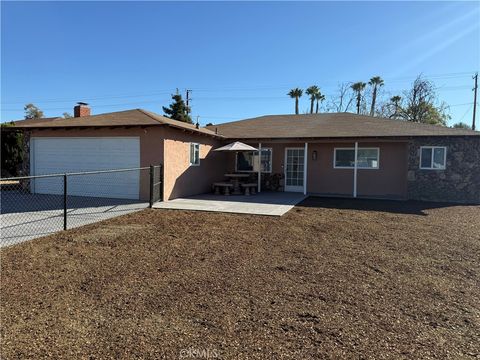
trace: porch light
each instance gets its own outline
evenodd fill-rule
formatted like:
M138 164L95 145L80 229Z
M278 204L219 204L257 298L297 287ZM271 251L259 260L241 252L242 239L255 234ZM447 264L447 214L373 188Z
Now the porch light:
M317 160L317 152L315 149L312 153L312 160L315 161Z

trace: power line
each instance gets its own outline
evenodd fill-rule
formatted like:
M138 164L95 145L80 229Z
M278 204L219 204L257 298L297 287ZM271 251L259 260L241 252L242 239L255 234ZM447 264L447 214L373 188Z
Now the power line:
M195 98L197 99L210 100L208 99L215 100L260 100L258 101L266 100L270 100L287 99L286 96L276 97L219 97ZM159 100L151 100L147 101L143 101L124 103L126 102L114 104L104 104L94 105L95 108L108 107L122 106L127 105L150 104L159 104ZM47 111L52 110L65 110L67 107L53 107L51 108L43 108L41 109ZM462 103L458 104L448 105L450 107L464 106L474 104L471 102L467 103ZM19 109L0 109L3 111L7 112L19 111Z
M473 103L471 102L467 103L458 104L448 105L450 107L464 106L469 105L473 105Z
M151 101L141 101L129 103L110 104L106 105L95 105L95 108L106 107L122 106L127 105L150 104L158 104L159 102L155 100ZM41 108L46 111L53 110L65 110L65 107L57 107L53 108ZM450 107L464 106L469 105L473 105L473 103L469 102L471 103L467 103L448 105ZM254 99L261 100L272 99L271 97L259 97ZM3 111L19 111L19 109L0 109ZM245 100L250 98L230 98L232 100ZM273 99L283 99L287 97L283 96L281 97L274 97ZM224 100L229 98L222 98L213 97L210 99L219 99ZM202 115L202 117L211 117L206 115ZM235 119L235 117L231 117L231 119Z
M86 101L112 99L132 98L139 97L145 97L163 95L169 95L173 92L169 91L170 92L158 92L145 94L129 95L104 96L96 97L78 97L75 99L71 98L67 99L66 98L60 99L38 100L32 102L43 103L57 102L59 103L66 102L64 103L71 102L75 102L79 100L77 99L82 99ZM28 101L4 102L0 102L3 104L24 104L33 101L28 100Z
M128 105L147 104L159 103L159 101L157 100L154 100L150 101L142 101L126 103L125 102L121 103L113 104L108 104L94 105L95 108L106 107L111 107ZM53 108L42 108L42 110L64 110L67 108L65 107L57 107ZM19 109L0 109L3 111L19 111Z
M200 118L217 119L239 119L240 117L225 116L221 116L215 115L217 116L203 115L196 115L200 117Z
M151 93L137 94L110 95L90 96L79 96L74 99L72 98L55 98L30 100L6 102L0 102L3 104L24 104L30 102L42 103L59 102L74 102L82 99L86 101L112 99L116 99L140 97L146 97L171 94L172 90L163 89ZM194 90L199 92L232 91L243 91L266 90L283 90L296 85L307 86L307 84L291 84L278 85L274 86L268 85L262 86L262 85L243 87L230 87L208 88L194 88L188 91ZM472 72L458 72L454 73L436 74L423 77L430 79L437 80L444 79L448 79L461 78L470 76ZM407 77L385 78L384 80L390 83L414 80L416 77L409 76ZM319 83L323 83L325 87L330 87L325 85L328 83L352 83L355 81L345 80L322 79L324 80L315 82ZM440 87L437 89L446 90L453 90L467 88L463 86L452 86L450 87Z
M195 99L206 100L210 99L227 100L233 100L237 99L242 100L269 99L282 99L286 96L267 96L263 97L253 96L229 96L225 97L209 96L211 97L206 96L202 97L198 97ZM92 100L109 99L136 98L134 97L147 97L170 94L172 92L162 92L164 93L159 93L139 95L132 95L108 97L82 98L83 100L91 102ZM470 86L462 86L439 87L433 88L438 91L448 91L465 90L470 89ZM69 99L71 100L59 100L37 101L32 102L41 103L70 103L77 100ZM23 101L25 102L2 102L2 105L23 105L32 101ZM154 100L123 103L124 104L151 103L159 102L160 98ZM122 104L115 104L111 105L105 104L100 104L95 107L118 106ZM388 91L392 93L404 91L402 89L389 89ZM46 110L53 110L64 109L64 107L58 107L54 108L43 108ZM330 97L335 96L335 94L327 93L326 96ZM4 109L4 111L16 111L12 109ZM191 93L192 89L188 91ZM189 102L192 100L190 97Z
M459 122L463 122L462 121L469 112L471 109L473 105L473 103L471 104L470 105L462 116L459 120Z

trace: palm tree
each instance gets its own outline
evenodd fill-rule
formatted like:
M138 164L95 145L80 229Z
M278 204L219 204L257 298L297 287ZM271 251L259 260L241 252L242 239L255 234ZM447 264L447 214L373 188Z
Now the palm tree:
M356 104L357 110L357 114L361 113L360 112L360 109L362 97L362 92L365 88L366 87L366 83L362 82L358 82L351 85L351 89L356 93L357 105Z
M316 112L318 115L319 109L319 101L320 103L323 102L325 99L325 95L322 95L319 91L318 94L315 95L316 105Z
M295 114L299 114L299 99L303 94L303 90L299 88L293 88L295 89L291 89L289 93L286 95L288 95L292 98L295 98Z
M306 94L310 96L311 105L310 108L310 113L313 114L314 103L315 101L316 95L320 93L320 89L317 86L313 85L306 89Z
M383 79L379 76L375 76L370 79L369 83L373 88L372 96L372 100L370 112L370 116L374 116L376 99L377 97L377 92L378 88L384 85L384 83Z
M390 116L396 118L398 115L400 107L400 102L402 98L401 97L397 95L398 96L393 96L390 100L393 105L394 105L394 113Z

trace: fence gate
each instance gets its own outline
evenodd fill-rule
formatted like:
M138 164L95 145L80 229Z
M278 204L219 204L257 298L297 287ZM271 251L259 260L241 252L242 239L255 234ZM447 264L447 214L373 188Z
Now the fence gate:
M151 165L150 168L150 207L152 207L155 202L159 201L163 201L163 165L159 165L155 166Z

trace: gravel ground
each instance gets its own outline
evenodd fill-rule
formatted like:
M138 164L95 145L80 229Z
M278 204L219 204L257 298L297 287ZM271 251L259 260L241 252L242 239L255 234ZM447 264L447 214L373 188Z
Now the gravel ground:
M53 358L127 359L140 358L323 358L480 358L480 207L414 202L398 202L309 198L281 218L198 212L147 210L6 248L1 251L1 311L2 359Z

